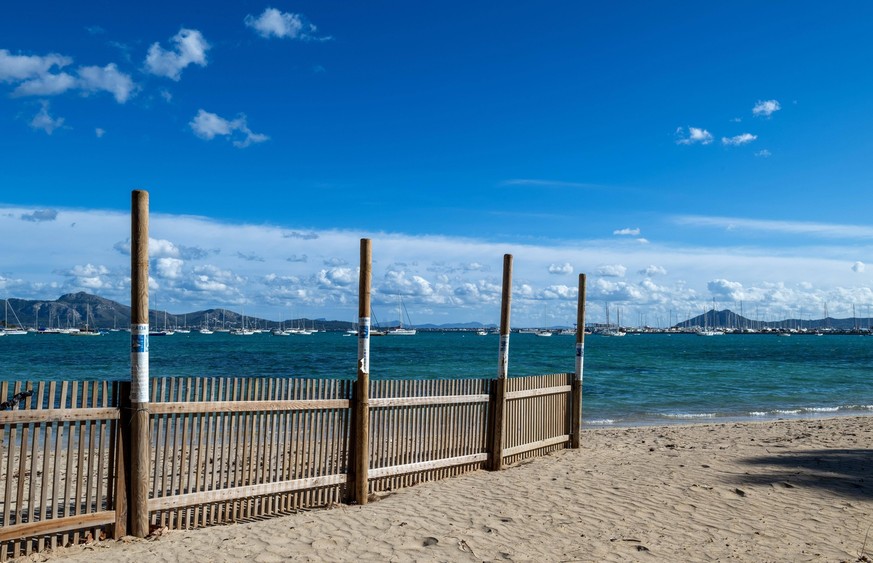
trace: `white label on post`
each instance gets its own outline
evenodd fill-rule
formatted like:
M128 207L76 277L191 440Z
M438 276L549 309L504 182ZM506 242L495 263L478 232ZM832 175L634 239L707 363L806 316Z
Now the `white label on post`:
M581 382L583 378L583 372L584 350L584 343L576 343L576 354L575 365L576 371L575 375L577 380Z
M508 375L509 351L509 334L500 335L499 351L499 355L498 378L505 379Z
M370 368L369 363L370 333L370 317L360 317L358 329L358 354L359 370L363 373L369 375Z
M131 324L131 387L130 400L134 403L145 403L149 402L149 328L148 324Z

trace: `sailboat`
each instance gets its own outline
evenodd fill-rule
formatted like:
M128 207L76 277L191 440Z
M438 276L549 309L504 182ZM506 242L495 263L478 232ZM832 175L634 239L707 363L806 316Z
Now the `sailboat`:
M708 336L706 337L724 335L724 332L715 328L716 321L715 317L716 317L715 303L713 303L713 312L714 320L712 329L708 328L707 315L704 311L704 329L696 332L697 336Z
M103 334L97 330L89 325L93 321L90 310L90 305L86 303L86 316L85 325L84 329L69 333L75 336L99 336Z
M603 336L616 337L623 337L627 333L619 331L620 325L620 320L617 320L617 324L615 328L610 324L608 303L609 302L605 303L606 321L606 328L598 333Z
M209 327L209 315L207 311L204 324L199 330L199 334L213 334L213 332Z
M404 328L402 320L405 309L403 305L402 298L399 298L399 326L395 328L389 329L386 334L389 335L400 335L407 336L416 335L417 331L413 328ZM411 321L408 317L408 311L406 315L410 325L411 325Z
M5 303L5 309L4 326L3 335L26 335L27 331L21 328L21 324L14 310L12 310L13 315L17 323L17 328L9 329L8 316L8 312L10 308L8 301L6 298Z
M191 332L187 325L187 314L185 314L183 318L183 327L181 328L176 328L175 331L182 334L187 334Z

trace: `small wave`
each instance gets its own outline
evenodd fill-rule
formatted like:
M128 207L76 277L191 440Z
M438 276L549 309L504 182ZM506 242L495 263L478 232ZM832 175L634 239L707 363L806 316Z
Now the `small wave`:
M589 422L589 424L594 425L611 425L615 424L615 420L613 419L600 419L598 420L593 420Z
M683 419L715 418L716 415L713 413L670 413L662 415L666 418Z
M773 412L776 414L787 415L796 415L801 413L803 411L800 409L777 409Z
M804 412L836 412L840 410L840 407L808 407L803 409Z
M769 413L768 412L758 411L753 411L749 413L749 416L756 417L765 417L769 415Z

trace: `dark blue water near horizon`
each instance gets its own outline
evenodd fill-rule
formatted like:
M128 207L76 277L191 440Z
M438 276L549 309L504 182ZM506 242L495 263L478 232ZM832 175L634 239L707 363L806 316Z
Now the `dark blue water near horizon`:
M586 336L583 397L583 420L586 425L635 425L873 414L873 387L868 380L873 372L873 336L819 336L728 335L707 338L681 334L644 334L617 338ZM154 377L193 376L221 377L240 376L355 378L358 339L335 333L280 337L264 334L237 336L220 333L205 335L196 333L150 338L150 375ZM129 378L129 333L116 332L97 337L34 334L0 337L0 381L77 380L121 380ZM498 337L469 333L424 333L410 337L380 337L371 339L371 375L372 379L494 377L497 371ZM556 335L547 339L525 334L512 334L510 342L510 377L574 371L575 337Z

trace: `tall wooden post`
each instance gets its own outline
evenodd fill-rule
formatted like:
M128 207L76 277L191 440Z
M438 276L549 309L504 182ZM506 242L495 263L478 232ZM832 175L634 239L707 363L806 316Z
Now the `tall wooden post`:
M370 307L372 250L370 239L362 239L360 248L358 352L357 379L353 391L352 414L351 454L352 500L361 505L366 504L368 500L369 438L369 405Z
M575 375L572 385L571 398L572 402L571 413L571 448L579 448L581 444L582 395L584 351L586 293L586 274L579 274L579 281L577 310L576 333Z
M506 253L504 257L499 346L498 374L492 389L489 407L489 465L489 470L501 470L503 466L504 436L504 420L506 388L508 373L509 351L511 296L512 270L512 255Z
M135 190L132 194L131 251L131 361L130 408L129 433L124 443L128 453L129 473L126 480L128 489L129 511L128 521L130 534L136 537L146 537L148 533L148 496L150 453L149 420L149 358L148 293L149 266L148 249L149 225L149 196L147 191Z

